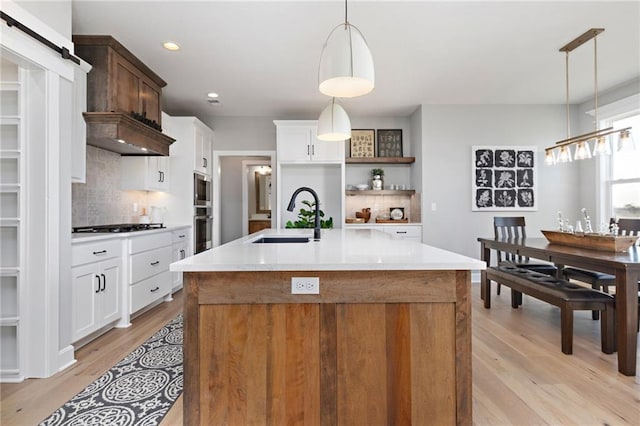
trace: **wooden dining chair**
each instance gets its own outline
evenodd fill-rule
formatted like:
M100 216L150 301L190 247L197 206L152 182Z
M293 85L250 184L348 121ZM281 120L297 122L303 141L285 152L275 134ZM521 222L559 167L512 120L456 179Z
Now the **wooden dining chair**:
M494 231L494 237L497 239L513 239L526 238L526 225L524 216L516 217L494 217L493 221ZM551 276L555 276L557 269L553 264L540 261L531 261L529 257L526 257L512 253L497 251L498 264L502 266L506 264L546 274ZM498 282L497 287L497 294L500 294L501 286Z
M590 284L593 289L599 290L608 293L611 286L615 286L615 276L610 274L584 269L572 267L565 267L562 272L565 279L571 279ZM633 235L640 236L640 219L620 218L617 222L619 235ZM592 317L595 321L599 319L599 311L592 311ZM611 219L610 223L615 223L615 219ZM640 237L635 245L640 244Z

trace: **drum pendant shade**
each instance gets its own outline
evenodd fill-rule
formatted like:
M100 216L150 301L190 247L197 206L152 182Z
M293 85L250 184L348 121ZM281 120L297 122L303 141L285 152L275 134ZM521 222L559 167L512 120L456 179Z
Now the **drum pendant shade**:
M325 42L321 55L318 75L320 92L328 96L346 98L361 96L371 92L375 85L375 76L373 60L371 53L364 37L358 28L348 22L340 24L333 29Z
M351 138L351 125L350 120L345 110L336 102L334 97L327 107L322 111L318 120L317 129L317 135L318 139L326 141L342 141Z

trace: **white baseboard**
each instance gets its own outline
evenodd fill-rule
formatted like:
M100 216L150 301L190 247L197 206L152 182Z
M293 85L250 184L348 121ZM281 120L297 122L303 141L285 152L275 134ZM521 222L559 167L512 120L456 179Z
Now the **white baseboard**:
M74 355L75 350L73 345L70 345L65 348L59 351L58 356L58 367L59 365L58 371L62 371L77 362L75 358Z

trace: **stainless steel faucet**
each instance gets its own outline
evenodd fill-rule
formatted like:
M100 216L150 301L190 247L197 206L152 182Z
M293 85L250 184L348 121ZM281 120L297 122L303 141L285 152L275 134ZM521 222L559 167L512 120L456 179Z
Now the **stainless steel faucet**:
M301 187L296 189L293 194L288 205L287 210L291 212L295 206L295 200L299 193L304 191L308 192L313 196L315 204L314 221L314 240L320 240L321 234L321 225L319 212L319 208L320 202L317 193L313 189L306 187Z

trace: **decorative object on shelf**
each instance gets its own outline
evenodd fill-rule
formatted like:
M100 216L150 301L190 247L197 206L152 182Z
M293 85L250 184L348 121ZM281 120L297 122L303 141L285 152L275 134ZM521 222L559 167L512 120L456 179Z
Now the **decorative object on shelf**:
M315 221L314 217L315 213L315 203L304 199L301 203L308 207L308 210L301 207L298 216L298 220L294 222L290 221L287 221L285 228L315 228ZM330 217L326 220L320 219L321 228L325 229L329 229L333 228L333 219L334 218ZM324 218L325 214L320 208L319 213L320 218Z
M358 223L360 224L364 224L365 222L366 221L362 218L346 218L345 221L345 223L350 224Z
M404 219L404 208L402 207L391 207L390 210L390 216L392 220L399 220Z
M335 98L332 98L329 104L322 112L318 120L317 129L317 135L318 139L328 141L343 141L351 138L351 125L350 120L345 110L336 102Z
M377 129L377 149L378 157L403 157L402 140L402 129Z
M618 134L618 149L636 148L631 135L631 127L620 129L614 129L610 127L603 129L599 129L598 107L598 79L597 56L597 36L604 31L604 28L592 28L558 50L565 53L565 60L566 104L567 138L557 142L552 146L545 149L545 164L551 165L553 164L571 162L573 158L577 160L589 158L593 155L607 155L611 153L610 143L606 138L611 135ZM578 136L571 137L570 124L569 91L569 53L593 38L594 54L594 116L595 130ZM589 142L593 142L594 146L592 153ZM575 151L572 157L571 146L575 146Z
M372 179L372 183L371 185L373 190L382 190L384 186L383 178L384 174L384 170L380 168L375 168L371 170Z
M375 130L371 129L351 129L350 150L350 157L355 158L371 158L375 157Z
M364 223L367 223L369 220L371 216L371 209L369 208L363 208L360 212L356 212L355 214L357 219L358 218L363 219Z
M320 92L328 96L347 98L361 96L371 92L375 85L375 75L373 59L366 41L360 30L348 21L348 7L347 0L345 0L345 17L344 22L337 25L329 34L323 46L321 54L318 72L318 87Z
M356 187L358 190L367 190L369 189L369 185L367 184L360 184L356 185Z
M533 211L538 209L537 198L537 191L536 146L472 146L472 211L489 211L512 210Z

